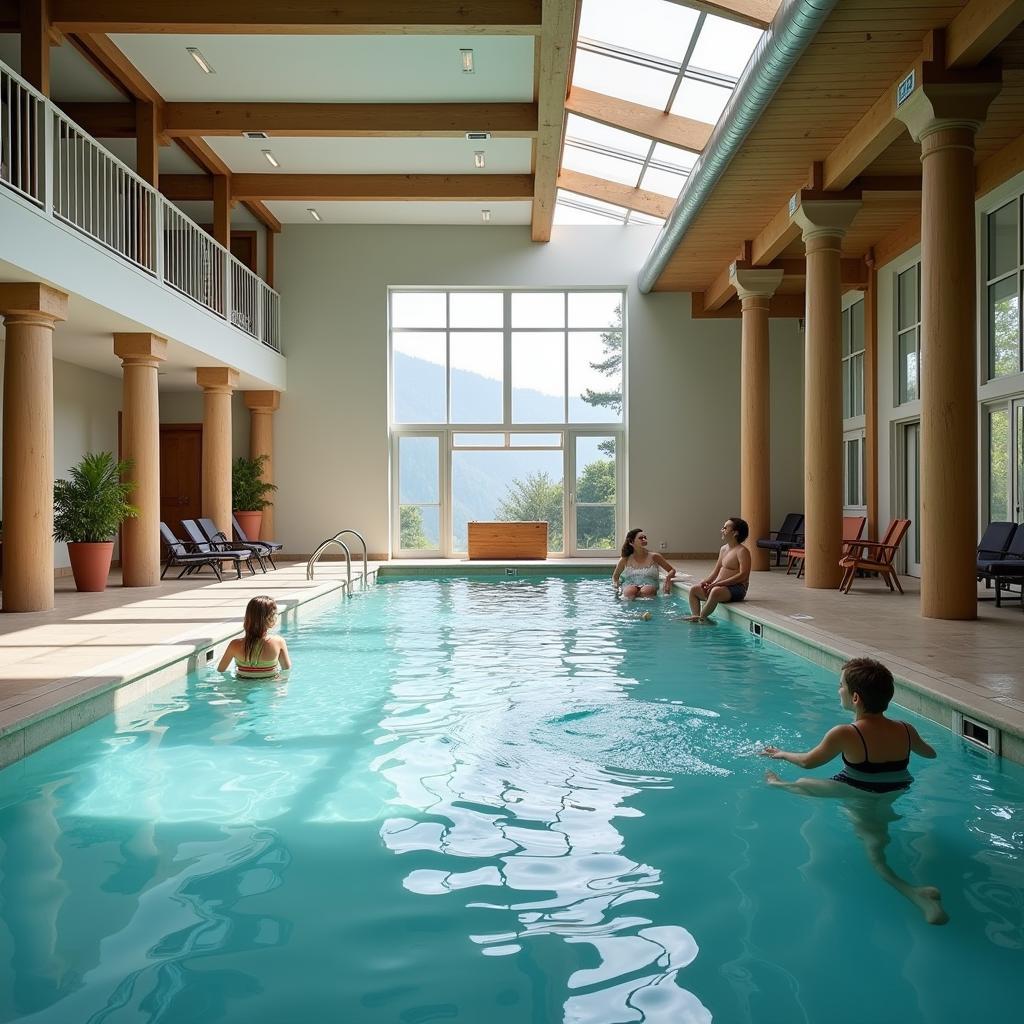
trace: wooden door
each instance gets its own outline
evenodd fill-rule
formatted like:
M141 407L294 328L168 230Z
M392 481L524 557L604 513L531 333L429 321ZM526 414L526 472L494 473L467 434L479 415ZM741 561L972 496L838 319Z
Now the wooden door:
M257 231L232 230L230 240L230 250L233 256L254 273L257 273Z
M160 464L161 518L176 535L186 539L180 525L181 519L194 519L202 515L202 424L160 424Z

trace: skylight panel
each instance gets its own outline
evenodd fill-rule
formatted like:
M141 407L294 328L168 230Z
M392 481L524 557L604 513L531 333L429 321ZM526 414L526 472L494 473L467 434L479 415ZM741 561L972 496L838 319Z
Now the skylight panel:
M576 52L573 85L655 108L664 109L675 79L672 74L618 59L589 52L579 48Z
M642 158L629 159L574 143L572 136L567 136L563 153L562 166L566 168L609 180L636 187L642 166Z
M605 125L595 121L572 114L568 114L565 137L577 139L596 144L603 147L629 153L642 158L646 157L649 147L649 140L638 135Z
M622 225L628 212L626 209L609 203L563 190L557 191L554 223L559 224Z
M666 222L662 219L637 211L631 211L629 217L628 224L640 224L661 226Z
M763 33L762 30L709 15L705 20L690 60L690 65L736 78L741 74Z
M687 175L670 172L651 166L644 173L640 186L644 190L650 191L673 198L677 198L687 179Z
M714 124L718 121L732 94L731 89L685 78L681 84L671 108L671 113Z
M581 37L590 38L681 62L687 49L698 18L698 11L664 0L584 0L582 9L579 33Z

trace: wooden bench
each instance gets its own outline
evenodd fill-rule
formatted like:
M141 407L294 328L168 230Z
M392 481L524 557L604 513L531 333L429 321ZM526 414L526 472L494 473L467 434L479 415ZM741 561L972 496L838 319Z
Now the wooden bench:
M546 559L548 548L548 525L546 521L485 522L469 521L468 526L468 556L470 560L479 559Z

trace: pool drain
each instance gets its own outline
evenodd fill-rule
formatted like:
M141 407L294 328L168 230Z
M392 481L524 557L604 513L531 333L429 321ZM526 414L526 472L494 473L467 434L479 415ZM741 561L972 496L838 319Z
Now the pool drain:
M953 714L953 732L972 744L995 754L1000 754L1001 742L1001 736L998 729L972 718L954 709Z

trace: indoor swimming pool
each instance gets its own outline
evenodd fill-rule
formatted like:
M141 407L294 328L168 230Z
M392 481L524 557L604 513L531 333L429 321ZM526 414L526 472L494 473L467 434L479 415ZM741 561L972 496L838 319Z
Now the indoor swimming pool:
M207 670L62 739L0 773L0 1020L63 1024L429 1024L621 1024L821 1024L948 1024L1018 1015L1024 946L1024 769L971 748L931 721L899 710L939 752L938 761L912 761L916 783L896 800L887 855L892 869L917 885L938 885L951 921L936 928L875 873L842 802L804 798L764 784L766 766L791 780L799 770L757 756L762 744L808 750L830 725L845 721L832 674L727 623L689 627L679 597L622 604L604 576L395 577L306 613L287 635L295 667L288 679L246 683Z

